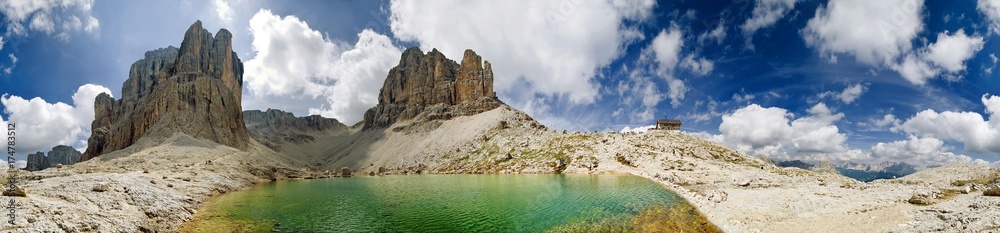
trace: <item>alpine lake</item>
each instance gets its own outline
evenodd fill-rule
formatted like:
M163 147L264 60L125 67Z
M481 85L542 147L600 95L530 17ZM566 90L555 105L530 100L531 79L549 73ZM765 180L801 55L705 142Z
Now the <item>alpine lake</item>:
M192 220L182 226L180 232L680 232L720 232L682 198L654 181L631 175L606 175L562 174L558 175L408 175L318 179L269 182L246 189L213 197L200 207Z

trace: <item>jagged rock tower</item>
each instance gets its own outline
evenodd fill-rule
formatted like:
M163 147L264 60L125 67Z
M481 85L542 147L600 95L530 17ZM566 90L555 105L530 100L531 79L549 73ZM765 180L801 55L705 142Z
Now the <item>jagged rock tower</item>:
M405 50L398 65L390 70L380 92L378 105L366 111L364 118L364 129L382 128L387 127L398 121L412 119L422 114L432 120L440 119L444 120L459 116L472 115L491 110L504 104L498 100L493 89L493 75L490 63L485 61L472 50L465 50L461 65L449 59L435 49L425 54L417 47Z
M128 147L136 143L140 138L149 137L154 140L161 139L178 132L210 140L239 149L246 149L250 137L242 119L241 98L243 78L243 65L231 45L232 33L222 28L214 37L197 21L187 29L179 49L172 46L147 52L144 58L132 64L128 78L122 86L122 99L116 100L103 92L95 99L95 119L92 124L92 134L88 141L88 147L80 161L84 161L103 154Z

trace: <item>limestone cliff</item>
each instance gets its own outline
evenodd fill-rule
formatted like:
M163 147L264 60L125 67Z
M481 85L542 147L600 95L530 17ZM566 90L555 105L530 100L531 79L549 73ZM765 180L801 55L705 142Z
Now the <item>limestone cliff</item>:
M48 152L48 156L47 156L49 164L48 167L55 167L60 164L65 165L70 165L74 164L79 161L80 161L82 153L73 148L69 146L59 145L52 148L52 150Z
M57 145L48 152L48 156L43 152L38 152L34 154L29 154L27 158L27 166L23 169L30 171L36 171L43 170L47 168L57 167L57 165L72 165L80 161L82 154L74 148L63 145Z
M31 171L37 171L42 170L48 167L48 162L47 158L43 152L38 152L33 154L29 154L27 158L27 164L24 170Z
M346 132L349 128L344 124L335 119L314 115L302 117L296 117L291 113L275 109L267 109L266 111L254 110L243 111L243 119L250 134L256 140L275 150L280 150L280 145L285 142L298 143L304 143L316 141L313 135Z
M169 47L146 52L145 57L132 64L128 79L122 84L122 99L116 100L105 94L98 95L95 101L95 119L92 124L92 134L88 141L88 147L81 160L87 160L106 153L132 146L141 138L148 137L156 141L176 133L181 133L210 140L239 149L246 149L250 137L243 122L241 107L241 97L243 78L243 65L231 45L232 33L222 28L214 37L197 20L185 33L180 48Z
M472 115L491 110L504 104L498 100L493 89L493 75L490 63L484 60L472 50L465 50L461 65L449 59L435 49L425 54L419 48L410 48L404 52L398 65L390 70L380 92L378 105L366 111L364 118L364 129L383 128L397 122L412 119L422 115L428 120L445 120L458 116Z

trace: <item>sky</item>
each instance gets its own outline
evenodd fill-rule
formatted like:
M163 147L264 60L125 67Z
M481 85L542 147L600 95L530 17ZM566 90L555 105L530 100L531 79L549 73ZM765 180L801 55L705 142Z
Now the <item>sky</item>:
M659 118L681 119L684 133L710 140L753 156L766 156L772 159L869 163L905 162L924 167L959 162L1000 167L1000 115L1000 74L995 74L1000 35L1000 0L958 1L887 0L816 0L654 1L650 0L466 1L302 1L286 2L245 0L171 1L13 0L0 3L0 121L16 123L18 158L62 144L84 151L92 122L94 97L103 91L117 97L132 64L147 51L180 44L185 29L198 19L213 34L223 27L233 32L233 49L245 64L243 109L283 109L299 116L317 114L351 124L361 121L364 111L377 104L377 96L388 70L397 64L405 48L437 49L453 60L460 60L464 49L472 49L492 64L498 98L555 130L617 132L646 130Z

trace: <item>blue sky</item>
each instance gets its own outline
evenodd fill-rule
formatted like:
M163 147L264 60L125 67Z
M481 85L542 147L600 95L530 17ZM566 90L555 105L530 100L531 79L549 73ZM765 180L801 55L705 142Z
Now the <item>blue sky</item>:
M23 153L44 150L60 143L84 149L92 114L93 96L103 91L118 96L131 63L142 58L143 52L180 43L187 26L199 19L211 33L225 27L234 33L234 49L245 64L244 109L279 108L299 115L320 114L352 124L360 120L364 110L373 106L388 69L396 64L403 49L419 45L426 52L435 47L457 61L463 49L473 49L493 65L499 97L508 104L526 112L552 128L582 131L619 131L651 125L657 117L680 118L684 131L750 154L782 159L849 161L868 163L899 161L923 165L963 162L997 166L1000 155L1000 119L991 119L1000 107L1000 76L995 74L1000 26L1000 1L833 0L829 1L768 0L730 1L479 1L475 2L345 1L107 1L65 0L51 2L0 3L2 46L0 50L0 93L6 93L0 106L1 120L17 122Z

